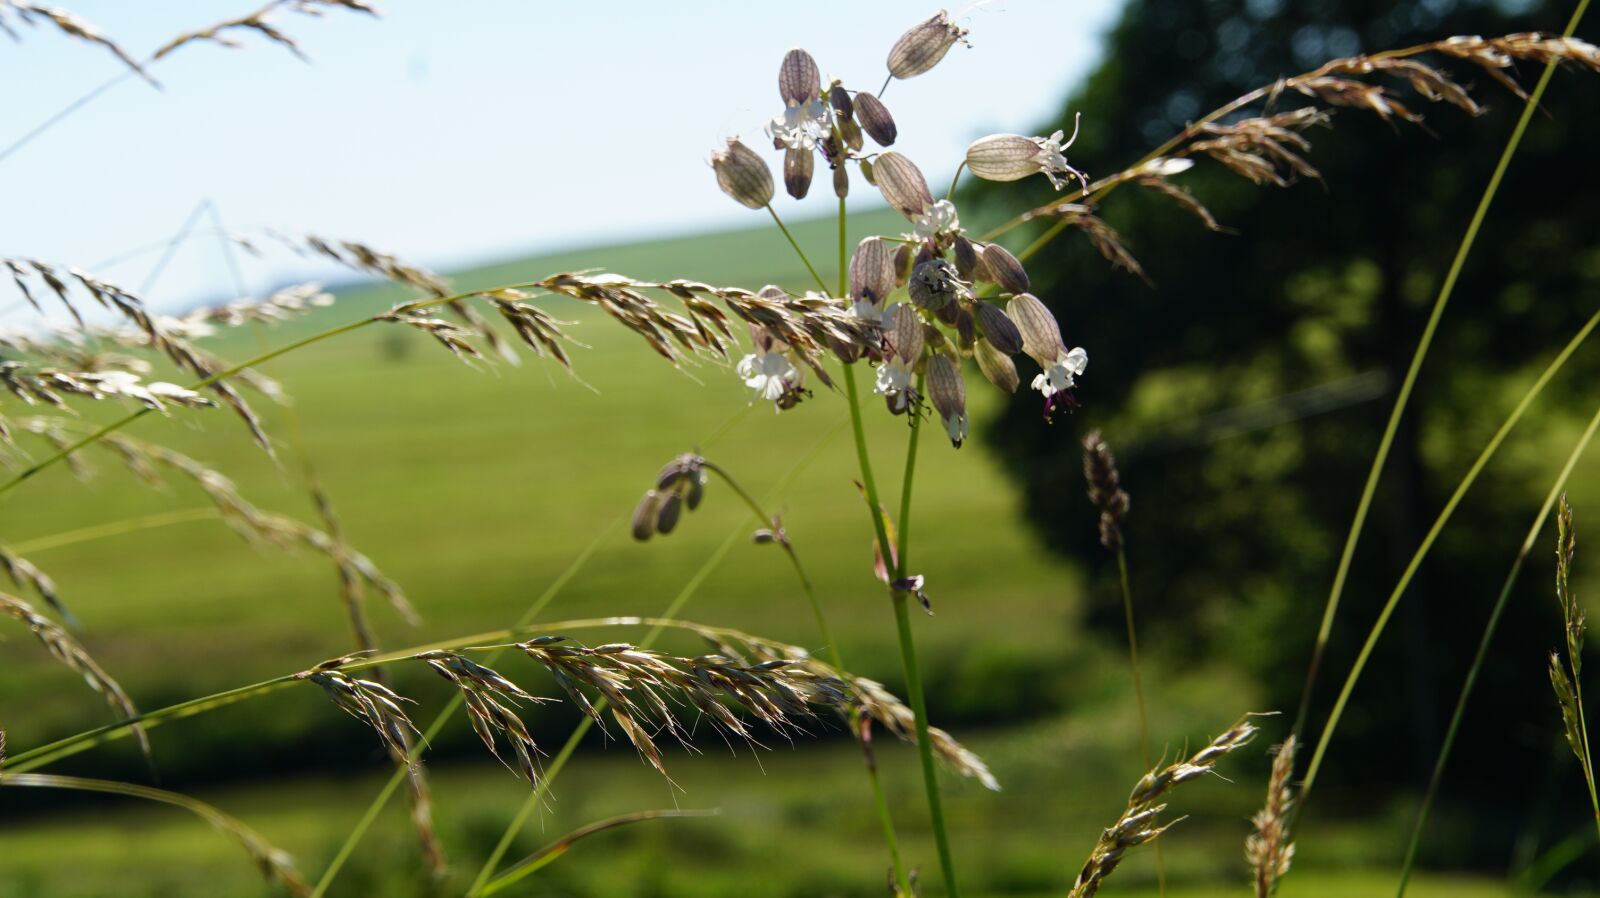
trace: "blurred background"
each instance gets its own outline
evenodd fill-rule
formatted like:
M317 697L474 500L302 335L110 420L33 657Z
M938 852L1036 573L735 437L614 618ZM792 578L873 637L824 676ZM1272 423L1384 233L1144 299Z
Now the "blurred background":
M919 458L915 550L936 614L916 621L933 718L987 758L1005 791L945 780L959 866L973 895L1060 895L1140 772L1115 563L1099 546L1079 464L1083 433L1103 428L1133 499L1127 540L1157 746L1170 757L1222 730L1244 710L1297 710L1307 659L1359 490L1433 297L1521 105L1496 84L1476 84L1484 116L1432 106L1422 128L1345 113L1310 135L1321 180L1259 188L1206 163L1182 180L1229 230L1214 234L1161 196L1118 194L1102 209L1146 274L1113 270L1081 234L1068 234L1028 263L1035 289L1091 358L1076 414L1045 425L1033 393L1007 397L969 376L975 435L959 452L931 439ZM162 90L125 76L110 55L41 29L1 39L0 254L75 264L136 290L167 312L321 278L339 295L333 307L262 333L240 329L214 343L233 360L386 307L406 295L279 249L266 228L357 239L446 273L463 290L578 269L804 290L810 278L768 220L719 194L704 159L733 134L759 147L783 51L801 45L851 88L877 89L888 45L933 9L899 0L831 10L759 4L400 3L376 20L346 13L278 19L312 63L246 36L243 49L194 46L151 68ZM674 371L604 317L569 302L550 311L574 323L576 378L543 361L464 367L417 334L375 328L274 362L347 537L404 586L425 620L412 627L373 602L381 642L392 648L505 626L566 573L546 619L656 613L709 566L684 616L821 649L804 600L721 488L667 540L633 543L625 518L664 461L695 447L780 508L852 668L903 692L891 611L872 575L843 402L829 392L777 416L718 365ZM1100 0L1068 4L1008 0L951 11L972 37L930 73L887 90L905 152L942 186L970 140L995 130L1046 134L1084 116L1070 158L1093 175L1118 170L1227 99L1333 58L1457 35L1562 29L1568 3ZM1378 609L1456 483L1513 404L1600 299L1599 82L1558 71L1479 236L1385 470L1309 717L1315 734ZM106 452L80 479L56 468L5 499L0 537L46 569L82 622L82 641L146 708L296 670L349 647L335 574L323 557L255 549L206 514L198 489L138 484ZM1588 417L1600 356L1584 346L1510 438L1422 566L1353 700L1301 827L1287 897L1387 893L1466 666L1529 521ZM721 808L720 818L657 822L596 837L518 888L524 895L881 895L886 861L854 744L830 723L809 739L751 752L669 753L675 790L623 746L594 737L513 849L515 858L596 817L653 807ZM1545 654L1561 640L1548 532L1538 541L1491 654L1424 845L1416 895L1588 894L1597 872L1587 801L1546 682ZM161 785L213 800L319 872L389 773L372 735L311 690L292 690L154 730ZM15 788L0 791L0 895L255 895L264 889L227 839L169 808ZM1174 802L1189 818L1164 839L1173 895L1248 894L1241 844L1263 792L1267 746L1288 730L1278 718L1256 746ZM441 833L457 869L474 871L526 794L458 721L431 750ZM0 718L13 752L106 722L105 706L11 626L0 634ZM222 469L260 506L316 520L298 471L269 461L225 412L142 420L132 431ZM139 55L183 31L246 11L221 0L134 5L82 0L71 7ZM331 894L430 895L399 803L383 817ZM913 751L879 742L883 768L909 859L936 869ZM1037 179L960 191L961 220L974 234L1054 195ZM820 183L809 199L777 206L815 259L831 259L833 198ZM70 759L60 771L146 782L145 763L126 741ZM1583 551L1587 509L1600 507L1595 460L1582 460L1569 485L1579 524L1579 597L1600 586ZM906 229L865 184L854 185L849 239ZM880 480L896 481L905 420L868 415ZM1156 894L1150 853L1129 859L1108 890ZM559 746L576 717L552 705L529 718L543 746ZM155 514L180 522L103 538L60 537ZM430 714L449 694L431 673L399 680ZM34 313L7 291L3 324L23 327ZM286 434L284 411L262 406L271 433ZM101 90L59 124L51 116Z

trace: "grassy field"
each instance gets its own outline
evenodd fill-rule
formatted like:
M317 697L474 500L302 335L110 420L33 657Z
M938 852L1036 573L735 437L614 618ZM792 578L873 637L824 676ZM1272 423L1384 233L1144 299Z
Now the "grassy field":
M294 397L306 444L353 541L405 586L426 622L413 629L374 605L384 644L399 647L508 625L590 544L599 548L544 615L548 619L659 612L725 539L741 537L683 615L817 647L811 615L773 548L749 544L750 516L720 485L670 538L637 545L620 525L663 461L694 447L732 470L758 495L772 497L813 576L848 663L860 673L899 683L890 607L870 573L870 549L841 398L825 390L783 416L756 404L725 365L672 370L635 336L577 304L552 305L581 342L573 378L549 362L464 366L419 334L375 327L288 357L271 369ZM1056 558L1021 524L1016 492L978 444L957 452L930 438L919 461L913 568L927 577L936 616L916 620L936 721L953 714L1008 788L997 796L951 781L952 811L961 864L979 895L1058 895L1138 774L1120 645L1092 645L1076 628L1085 570ZM721 807L719 819L661 822L595 838L518 894L881 895L884 860L854 749L838 738L739 757L673 755L676 793L621 747L583 755L557 787L555 801L517 847L528 851L585 820L642 807ZM35 551L84 625L84 642L147 708L305 667L350 645L329 565L316 556L252 548L215 521L202 520ZM307 687L154 732L166 774L256 825L316 873L384 775L369 735ZM0 813L0 896L256 895L259 883L223 837L169 809L92 801ZM803 290L807 278L778 235L766 229L534 258L460 274L460 286L486 286L562 270L602 267L641 277L684 277L754 287L772 281ZM3 539L16 545L94 525L206 505L188 483L154 491L137 484L106 454L87 484L56 468L13 494ZM1261 751L1240 763L1238 783L1202 782L1177 803L1195 813L1169 851L1177 882L1207 884L1174 895L1241 894L1243 823L1260 796ZM230 474L251 501L313 520L287 444L276 467L225 411L141 421L131 432L180 449ZM106 711L73 677L8 628L0 716L15 750L105 721ZM459 723L443 741L437 789L442 831L468 876L526 792L510 775L462 749L473 737ZM1398 847L1393 824L1312 824L1288 897L1381 893ZM1174 750L1221 729L1252 705L1252 690L1221 671L1169 671L1153 665L1158 741ZM407 894L416 862L399 812L388 817L334 894ZM394 301L396 294L361 288L318 315L263 335L233 334L218 348L235 359ZM884 762L911 858L933 868L910 751L885 748ZM905 419L868 415L879 481L898 484ZM126 742L91 755L83 769L138 775L139 765ZM1117 878L1118 895L1153 894L1149 858L1136 858ZM1414 895L1498 895L1494 885L1429 879ZM444 694L424 673L403 681L431 712ZM827 227L799 226L798 235L823 260L831 243ZM981 421L997 396L972 383L973 419ZM881 214L857 222L859 234L900 227ZM288 434L282 410L268 409L270 431ZM540 734L552 750L565 734Z

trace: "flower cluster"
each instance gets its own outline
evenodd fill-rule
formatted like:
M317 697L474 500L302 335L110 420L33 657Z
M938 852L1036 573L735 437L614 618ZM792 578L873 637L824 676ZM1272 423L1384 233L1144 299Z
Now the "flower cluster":
M848 195L850 163L910 223L907 234L863 239L848 264L848 296L807 295L809 301L847 310L863 323L863 340L829 346L846 365L864 359L877 368L872 387L893 414L923 414L927 404L937 413L953 445L959 447L969 432L962 364L970 357L987 380L1012 393L1021 383L1012 356L1025 353L1041 369L1030 383L1044 398L1045 416L1076 407L1075 383L1087 366L1086 350L1066 345L1054 316L1032 293L1023 263L999 244L978 244L965 235L955 203L934 197L920 168L905 155L890 149L899 134L894 119L878 95L848 88L837 78L824 83L817 62L803 49L792 49L779 66L778 87L783 109L765 128L776 149L784 154L783 183L796 200L808 195L818 153L832 171L835 194ZM1058 190L1071 179L1087 185L1087 178L1062 155L1078 136L1076 123L1071 139L1059 131L1047 138L999 134L973 142L961 165L977 177L1004 182L1042 173ZM807 395L804 370L808 366L826 386L826 374L813 356L796 352L758 326L752 328L754 350L737 362L736 373L757 396L787 410ZM907 31L893 47L886 62L891 79L914 77L934 67L966 33L942 12ZM724 192L747 207L771 209L775 180L762 156L735 139L710 161ZM867 151L868 137L882 149Z

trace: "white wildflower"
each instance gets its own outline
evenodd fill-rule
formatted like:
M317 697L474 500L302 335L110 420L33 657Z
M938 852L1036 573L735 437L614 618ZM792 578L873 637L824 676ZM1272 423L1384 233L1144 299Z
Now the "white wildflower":
M922 216L915 220L915 237L919 240L929 240L939 235L957 232L960 228L956 207L949 200L939 200L925 210Z
M1058 393L1071 389L1075 384L1075 377L1083 373L1087 365L1087 351L1080 347L1076 347L1070 350L1063 349L1059 352L1055 362L1034 378L1031 385L1047 399L1051 399Z
M775 352L762 352L745 355L736 366L736 373L760 398L775 402L801 383L802 375L798 368L783 354Z
M829 131L826 108L820 98L806 103L787 105L784 113L773 118L765 128L766 133L775 141L790 149L813 150Z

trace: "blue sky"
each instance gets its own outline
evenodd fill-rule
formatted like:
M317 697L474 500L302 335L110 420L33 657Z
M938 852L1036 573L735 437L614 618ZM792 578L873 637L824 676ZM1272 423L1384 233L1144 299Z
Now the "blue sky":
M718 193L705 159L724 137L741 134L757 147L763 122L780 109L775 72L786 48L802 45L851 88L878 89L888 48L900 33L938 8L921 0L839 4L834 15L808 4L753 2L533 2L529 0L378 0L385 16L378 20L338 11L316 20L284 11L274 22L301 42L311 64L247 34L240 49L191 45L151 68L164 90L130 79L0 163L0 254L86 266L167 238L208 197L234 231L274 228L358 239L441 270L523 253L748 223L754 215ZM1039 128L1098 60L1100 37L1113 21L1119 0L998 0L953 11L971 31L972 49L958 47L931 73L892 85L883 97L899 124L898 148L918 161L932 180L947 177L968 142L981 134ZM108 53L43 29L23 29L20 44L0 37L0 84L7 86L0 147L121 70ZM60 0L141 58L176 33L249 11L261 0L176 0L161 3ZM149 298L161 307L229 291L229 278L213 243L199 241L180 252ZM252 289L318 271L281 254L245 265ZM103 268L101 274L133 288L141 284L157 253ZM786 217L825 214L833 201L824 188L803 203L780 206Z

